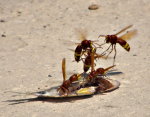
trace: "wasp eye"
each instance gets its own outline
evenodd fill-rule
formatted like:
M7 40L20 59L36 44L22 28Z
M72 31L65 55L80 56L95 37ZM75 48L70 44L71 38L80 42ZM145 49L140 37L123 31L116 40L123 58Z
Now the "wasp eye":
M105 40L106 43L109 43L110 39L108 35Z

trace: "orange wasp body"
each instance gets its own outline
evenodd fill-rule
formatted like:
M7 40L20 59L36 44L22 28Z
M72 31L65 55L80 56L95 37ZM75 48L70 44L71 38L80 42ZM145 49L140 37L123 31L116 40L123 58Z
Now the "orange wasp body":
M97 88L96 87L96 92L102 92L108 89L113 87L113 86L108 80L104 79L104 76L106 76L106 72L115 66L115 65L109 67L104 69L105 68L99 68L95 70L94 67L94 55L92 52L91 57L91 71L88 75L86 79L88 80L87 84L84 85L87 86L96 86Z
M69 87L71 87L73 82L78 81L78 79L80 75L76 74L74 74L71 76L70 77L67 81L66 78L66 62L65 57L62 61L62 69L63 77L63 81L62 85L56 90L60 92L61 90L62 94L61 92L62 95L67 94L67 96L70 92Z
M81 34L80 32L80 38L79 38L81 41L81 43L78 43L77 47L75 49L74 57L76 62L79 62L81 60L81 56L84 55L84 54L86 51L98 48L100 48L100 45L96 43L94 42L96 41L88 40L86 39L86 35L82 32ZM95 45L95 44L99 46L97 48Z
M110 43L110 45L102 54L102 55L107 53L104 53L109 50L111 46L111 49L107 56L108 58L109 54L113 51L114 48L115 52L113 64L115 63L116 53L117 55L116 46L117 43L121 45L125 50L129 52L130 51L130 47L129 44L124 40L128 40L137 33L137 30L135 30L128 32L125 34L119 37L117 35L123 32L129 28L133 26L131 25L130 25L126 27L117 33L112 35L101 35L98 37L105 37L105 41L106 43Z

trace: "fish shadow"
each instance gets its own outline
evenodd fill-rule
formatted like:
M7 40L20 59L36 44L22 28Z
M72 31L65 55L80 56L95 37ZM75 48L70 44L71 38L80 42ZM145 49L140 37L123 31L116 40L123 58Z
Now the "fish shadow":
M79 100L88 99L86 98L90 98L94 95L87 95L85 96L81 96L77 97L79 96L73 97L63 97L59 98L47 97L39 97L33 98L21 99L7 100L2 102L9 102L10 104L8 105L13 105L25 103L31 102L35 102L39 101L44 102L59 103L72 102Z

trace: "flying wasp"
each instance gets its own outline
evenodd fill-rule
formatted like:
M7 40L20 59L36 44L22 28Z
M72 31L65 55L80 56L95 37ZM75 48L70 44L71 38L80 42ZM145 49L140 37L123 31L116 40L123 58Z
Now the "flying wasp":
M99 44L94 41L90 40L87 40L86 35L86 34L82 32L81 34L80 32L80 38L79 38L81 41L81 43L76 43L78 44L76 48L75 49L74 57L76 62L79 62L81 60L81 56L85 54L87 50L91 49L91 51L94 47L94 49L99 48L101 48ZM97 44L98 46L99 47L96 46Z
M137 32L137 30L134 30L130 31L123 35L118 37L119 34L125 31L133 26L134 25L130 25L126 27L121 30L117 33L112 35L99 35L98 39L100 37L105 37L105 42L106 43L102 44L103 45L107 43L110 43L110 45L102 54L102 55L107 53L105 52L108 51L110 48L111 46L111 49L107 56L108 57L110 53L114 50L115 52L114 56L113 60L114 58L113 65L114 65L117 52L116 48L116 44L119 43L125 50L129 52L130 50L130 45L125 41L131 39L131 37L135 35Z

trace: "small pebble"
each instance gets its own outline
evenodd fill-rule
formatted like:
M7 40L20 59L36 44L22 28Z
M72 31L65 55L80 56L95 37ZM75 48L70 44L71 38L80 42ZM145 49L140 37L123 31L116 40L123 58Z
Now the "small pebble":
M53 77L50 75L48 75L48 77Z
M7 36L3 34L0 36L5 37Z
M23 12L17 11L19 17L20 15L21 17L21 13Z
M117 15L115 18L116 19L118 19Z
M1 19L0 18L0 22L5 22L5 20Z
M44 25L43 28L46 28L48 26Z
M91 10L96 10L100 7L96 4L93 4L89 6L88 9Z

